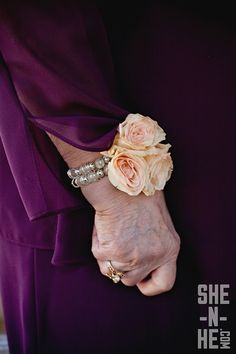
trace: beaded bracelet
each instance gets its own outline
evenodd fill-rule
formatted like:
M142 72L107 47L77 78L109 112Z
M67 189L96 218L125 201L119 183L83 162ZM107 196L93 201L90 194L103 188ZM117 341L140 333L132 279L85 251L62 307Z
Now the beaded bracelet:
M108 164L111 159L110 157L106 156L102 156L101 158L97 158L95 161L91 162L85 164L80 166L81 167L72 168L67 171L67 175L72 179L71 183L74 188L79 188L81 187L97 181L104 177L108 175Z

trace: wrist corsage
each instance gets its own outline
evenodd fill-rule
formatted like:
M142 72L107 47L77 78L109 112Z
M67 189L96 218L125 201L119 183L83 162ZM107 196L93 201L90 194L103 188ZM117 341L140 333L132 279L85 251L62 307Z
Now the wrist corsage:
M147 196L153 195L156 190L163 190L167 181L169 180L173 169L173 164L171 156L169 152L170 144L165 144L161 143L165 138L166 134L156 121L147 116L139 114L129 114L123 123L119 124L115 138L112 145L108 151L102 151L102 160L101 167L96 170L92 170L88 172L87 176L83 174L80 176L76 175L75 169L68 170L69 177L73 179L72 183L74 187L88 184L107 175L111 184L118 189L132 196L136 196L142 192ZM89 174L100 176L95 179L91 180ZM90 166L97 164L89 163ZM79 180L83 181L83 183L79 183ZM85 166L81 166L85 170ZM79 171L81 167L76 170Z

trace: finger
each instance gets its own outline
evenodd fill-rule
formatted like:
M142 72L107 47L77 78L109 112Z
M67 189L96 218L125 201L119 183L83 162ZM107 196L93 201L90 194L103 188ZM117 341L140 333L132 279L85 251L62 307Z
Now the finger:
M152 296L157 295L170 290L173 286L175 281L176 275L176 263L175 261L173 262L167 263L161 266L156 269L150 274L151 278L142 281L137 284L137 286L142 293L147 296Z
M130 271L126 271L127 268L126 268L125 264L116 262L112 262L112 266L117 272L121 272L125 274L121 277L121 279L122 283L127 286L134 286L138 283L142 281L150 272L150 267L144 267ZM97 260L100 270L103 275L107 275L109 271L109 265L108 261L103 261ZM116 265L119 264L119 266Z
M106 265L104 261L97 260L98 265L101 273L104 275L106 275L108 271L108 267Z
M139 283L148 276L149 273L150 275L150 266L145 266L147 267L141 267L139 268L125 273L124 277L121 278L122 283L127 286L133 286L138 284Z
M101 260L97 260L97 262L99 266L101 273L105 275L109 272L109 264L107 260L105 261ZM115 271L120 272L126 274L126 272L124 264L116 262L121 266L119 268L114 266L113 262L112 261L112 265L115 270Z

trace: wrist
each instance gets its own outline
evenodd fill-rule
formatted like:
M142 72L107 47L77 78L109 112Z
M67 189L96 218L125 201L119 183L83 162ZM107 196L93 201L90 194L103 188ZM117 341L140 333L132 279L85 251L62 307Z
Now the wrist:
M98 158L102 156L101 155L99 152L94 152L84 151L79 149L75 149L78 151L74 151L64 158L69 168L77 168L77 167L85 164L86 163L94 161Z
M81 191L82 193L89 203L93 206L96 211L106 210L111 209L114 204L114 200L116 201L127 196L126 194L116 189L110 182L107 176L105 176L105 177L98 181L99 182L88 184L90 185L83 186L81 187Z
M70 168L67 172L68 177L72 179L72 180L71 184L76 188L82 187L98 181L104 177L108 175L108 165L111 159L107 156L101 156L101 155L96 159L94 160L73 168Z

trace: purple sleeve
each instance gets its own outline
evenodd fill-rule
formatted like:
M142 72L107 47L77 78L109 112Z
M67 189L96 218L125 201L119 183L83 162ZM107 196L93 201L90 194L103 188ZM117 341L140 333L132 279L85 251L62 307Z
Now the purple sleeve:
M66 172L67 166L45 133L45 129L74 146L89 151L102 151L111 145L118 125L129 112L121 108L116 91L110 48L105 29L97 7L90 2L76 1L67 6L61 2L55 7L52 0L48 2L35 2L22 6L15 5L6 9L0 8L0 49L2 56L0 71L0 114L1 137L7 158L20 195L30 220L53 213L57 213L73 208L85 207L86 203L80 192L73 189L67 180Z

